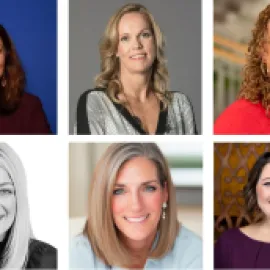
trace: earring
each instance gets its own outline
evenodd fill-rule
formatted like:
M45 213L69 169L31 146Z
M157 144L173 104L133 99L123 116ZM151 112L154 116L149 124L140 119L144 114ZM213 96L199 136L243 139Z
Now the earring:
M162 210L163 208L162 213L162 219L165 220L166 216L166 212L165 211L167 207L167 203L165 201L162 206Z
M261 65L260 65L262 73L264 76L265 77L269 76L270 72L268 67L266 63L261 62Z

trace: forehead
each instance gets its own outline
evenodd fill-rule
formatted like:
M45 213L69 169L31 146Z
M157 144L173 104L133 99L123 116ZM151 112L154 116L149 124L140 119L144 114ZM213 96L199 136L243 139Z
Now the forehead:
M118 27L119 33L128 33L134 31L139 31L145 28L151 29L149 22L144 14L137 12L131 12L133 13L128 13L122 16L122 17L120 20Z
M270 163L267 163L263 168L261 174L260 179L262 179L269 178L270 180Z
M0 47L3 47L3 41L1 37L0 38Z
M157 170L156 166L154 162L144 157L136 157L126 162L120 169L116 179L116 183L120 184L139 184L146 181L158 180L157 171Z
M4 168L0 167L0 185L6 183L12 184L12 182L7 172Z

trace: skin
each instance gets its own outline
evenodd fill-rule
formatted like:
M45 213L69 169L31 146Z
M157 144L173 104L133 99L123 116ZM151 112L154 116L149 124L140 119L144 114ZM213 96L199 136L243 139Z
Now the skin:
M133 254L138 255L142 258L140 266L143 266L146 260L148 252L152 245L157 231L157 227L161 217L162 209L162 203L167 201L168 197L167 187L162 188L158 179L155 164L151 161L143 157L137 157L125 163L119 172L114 189L112 203L112 212L114 221L120 232L120 237ZM131 222L126 218L132 218L147 217L143 222Z
M258 181L256 186L257 202L259 207L264 214L266 218L262 221L258 223L254 224L252 224L243 228L241 228L241 231L253 239L264 242L266 242L270 243L270 229L269 231L270 223L270 163L266 164L262 171L261 175Z
M3 74L5 65L5 52L3 42L1 38L0 39L0 78Z
M270 76L270 21L269 21L267 26L266 41L264 45L264 50L262 55L262 59L264 63L266 63L268 71L268 76Z
M127 108L131 114L139 117L143 125L143 129L150 134L154 134L156 130L160 108L158 99L149 87L150 79L152 71L152 66L156 56L156 49L154 33L152 33L150 24L143 14L136 12L124 14L120 21L118 27L119 38L118 43L118 48L116 54L120 62L120 76L124 91L125 94L120 94L119 99L124 101L128 100L128 104ZM132 56L142 54L146 56L141 59L132 59Z
M7 173L4 169L0 167L0 241L4 240L5 235L14 222L16 210L16 203L15 192L13 184L10 178Z

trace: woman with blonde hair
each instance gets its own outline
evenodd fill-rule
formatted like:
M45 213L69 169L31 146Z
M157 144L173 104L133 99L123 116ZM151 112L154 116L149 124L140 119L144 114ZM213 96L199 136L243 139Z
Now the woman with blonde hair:
M177 219L177 213L176 196L167 162L157 145L152 143L118 143L111 145L103 155L97 164L91 180L88 201L88 216L84 231L72 240L70 252L70 268L98 269L106 269L110 267L166 269L170 268L183 269L202 269L202 250L200 238L180 224Z
M239 99L229 106L217 119L214 126L214 134L270 134L270 5L267 5L265 9L260 13L254 29L252 38L248 46L247 63L244 69L244 76L239 96Z
M77 134L105 134L109 135L130 134L196 134L196 128L191 104L186 96L182 93L169 91L168 76L164 52L165 42L161 31L150 12L142 4L127 4L118 10L108 23L100 45L101 65L101 72L96 78L95 83L96 89L84 92L79 99L77 109L77 123L76 130Z
M17 154L7 145L3 143L0 143L0 267L7 269L29 269L33 268L38 269L40 268L45 269L56 269L57 267L56 249L48 244L35 239L32 233L26 187L26 178L23 166Z

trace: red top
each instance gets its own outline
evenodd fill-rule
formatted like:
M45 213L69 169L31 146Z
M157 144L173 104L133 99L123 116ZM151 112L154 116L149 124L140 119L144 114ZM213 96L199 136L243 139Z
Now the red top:
M239 99L226 108L224 112L216 119L214 126L214 134L226 134L243 135L254 134L252 135L259 134L270 134L270 117L266 116L266 112L261 103L254 104L247 100L243 99Z
M41 102L39 98L33 95L26 93L24 93L19 106L13 113L6 115L0 113L0 134L51 134L51 130L45 114L43 110Z

